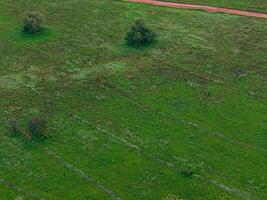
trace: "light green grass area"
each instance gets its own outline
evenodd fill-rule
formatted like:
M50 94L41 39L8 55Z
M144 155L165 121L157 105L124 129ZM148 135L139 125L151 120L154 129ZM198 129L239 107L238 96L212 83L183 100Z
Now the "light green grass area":
M196 200L214 200L267 199L267 30L266 20L224 14L159 7L113 0L67 1L32 0L0 1L0 107L0 199L12 200L19 196L25 199L76 200L122 199L127 200L171 200L175 199ZM30 117L41 113L49 118L48 139L42 142L27 141L22 137L11 137L5 126L7 119L16 118L24 129ZM158 35L156 43L147 47L136 49L127 47L124 40L125 34L136 19L143 19ZM32 37L21 34L21 16L26 10L38 10L46 16L45 32L40 35ZM187 177L181 172L184 166L193 166L195 173L193 177Z
M174 2L181 3L190 3L204 5L217 6L221 7L239 9L244 10L248 10L262 12L267 12L267 1L263 0L157 0L160 1Z

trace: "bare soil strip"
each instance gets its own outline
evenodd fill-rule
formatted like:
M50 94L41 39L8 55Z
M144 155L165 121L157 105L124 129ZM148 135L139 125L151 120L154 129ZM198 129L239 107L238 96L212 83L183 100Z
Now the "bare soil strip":
M188 4L169 2L164 2L152 0L126 0L130 2L143 3L153 5L169 7L173 7L178 8L185 9L202 10L210 12L218 12L231 14L244 16L251 17L262 18L267 19L267 13L254 12L250 11L245 11L241 10L231 9L226 8L209 6L193 4Z

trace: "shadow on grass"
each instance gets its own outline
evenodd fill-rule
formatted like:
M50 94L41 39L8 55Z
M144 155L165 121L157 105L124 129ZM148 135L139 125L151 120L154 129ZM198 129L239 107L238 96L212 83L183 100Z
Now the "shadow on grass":
M139 46L130 46L126 44L124 45L129 49L133 49L137 51L141 51L146 52L152 49L153 48L155 48L158 42L156 39L154 42L150 44L146 44Z
M23 30L17 31L15 31L7 36L7 39L12 41L16 43L16 45L22 45L30 43L37 43L42 42L48 40L49 40L55 36L55 35L49 28L45 27L44 27L40 33L33 34L27 33L26 34Z
M134 52L136 53L138 52L142 54L147 53L153 49L155 49L158 45L159 42L157 40L153 42L154 43L144 45L142 46L130 46L126 44L128 43L121 43L121 44L117 46L117 50L116 52L121 55L127 55Z
M21 129L16 134L12 133L8 127L6 127L5 134L11 139L15 140L20 141L20 143L24 146L22 147L29 150L33 150L37 148L40 148L40 146L43 146L47 144L48 143L47 141L48 137L41 137L33 136L31 133L32 138L30 139L26 137L25 136L21 131L29 133L28 132L27 130Z

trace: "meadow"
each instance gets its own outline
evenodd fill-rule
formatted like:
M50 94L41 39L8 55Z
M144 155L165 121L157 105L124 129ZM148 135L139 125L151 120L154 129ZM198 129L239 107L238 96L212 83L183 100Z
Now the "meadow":
M91 0L87 1L47 0L0 0L0 139L0 200L11 200L21 197L25 200L35 199L58 200L100 200L110 199L123 200L234 200L267 199L267 33L267 20L216 13L212 13L146 5L117 0ZM26 140L22 136L12 137L6 126L7 119L17 119L21 127L25 127L28 119L40 113L48 118L48 137L45 141ZM157 33L157 40L154 44L140 48L128 47L125 43L125 35L137 19L143 19L149 27ZM35 10L42 12L46 19L44 32L32 37L21 32L21 21L24 11ZM263 1L244 1L248 4L244 8L267 10L262 5ZM184 169L193 170L193 175L187 176Z

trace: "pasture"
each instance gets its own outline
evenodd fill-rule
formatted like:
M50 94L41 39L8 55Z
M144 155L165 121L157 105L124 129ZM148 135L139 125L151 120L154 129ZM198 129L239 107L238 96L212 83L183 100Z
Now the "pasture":
M0 200L13 200L21 196L25 200L35 199L56 200L103 200L107 199L126 200L233 200L267 199L267 23L266 19L260 19L217 13L212 13L146 5L117 0L90 0L86 1L50 0L0 0L0 139ZM6 127L6 120L15 118L23 129L30 118L40 113L48 118L48 138L43 141L27 140L21 136L12 137ZM135 48L127 46L124 39L126 34L137 19L143 19L147 25L157 33L157 41L149 46ZM44 31L38 35L27 35L22 32L21 27L23 13L30 10L40 11L45 17ZM240 1L245 9L267 11L264 1Z

